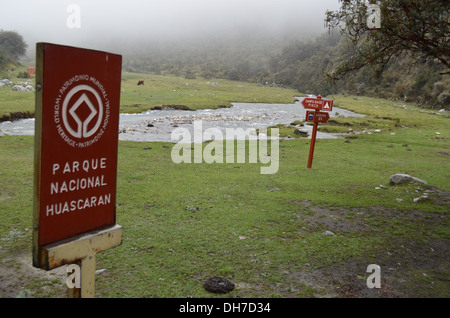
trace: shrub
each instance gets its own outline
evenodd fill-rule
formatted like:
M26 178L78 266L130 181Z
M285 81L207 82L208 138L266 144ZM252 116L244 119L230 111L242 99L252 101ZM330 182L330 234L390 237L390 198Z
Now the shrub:
M26 71L22 71L24 72L19 72L17 76L17 78L28 78L28 75Z

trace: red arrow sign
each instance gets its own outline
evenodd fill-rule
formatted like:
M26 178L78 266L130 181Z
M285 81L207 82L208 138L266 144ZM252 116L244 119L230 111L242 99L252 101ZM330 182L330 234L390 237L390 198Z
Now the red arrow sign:
M333 100L327 99L322 99L319 94L318 98L305 98L302 102L303 107L307 109L321 110L332 111L333 104Z
M306 120L307 122L311 122L326 123L330 118L329 113L325 112L313 111L307 111L306 114Z
M316 110L315 119L315 120L321 123L327 123L330 118L330 117L329 113L325 112L317 112Z
M321 100L313 98L306 98L302 101L302 105L307 109L322 110L323 105L324 105L323 100Z

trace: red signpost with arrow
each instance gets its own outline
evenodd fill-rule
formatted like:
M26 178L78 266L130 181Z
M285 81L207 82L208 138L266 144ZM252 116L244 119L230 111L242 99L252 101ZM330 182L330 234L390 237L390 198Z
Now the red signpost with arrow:
M321 95L318 95L317 98L305 98L302 102L303 107L307 109L313 109L312 111L308 110L306 113L306 122L313 122L313 133L312 131L310 150L307 168L310 169L312 166L313 157L316 139L318 124L328 122L330 117L329 113L321 111L323 110L328 111L332 111L333 105L333 100L329 99L322 99Z

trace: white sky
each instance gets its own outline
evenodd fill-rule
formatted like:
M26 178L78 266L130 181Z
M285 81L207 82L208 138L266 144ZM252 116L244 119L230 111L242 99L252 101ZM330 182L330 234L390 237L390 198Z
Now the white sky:
M0 3L0 29L16 31L23 35L29 46L34 46L34 42L51 42L69 45L81 45L87 43L139 38L169 38L173 39L206 33L210 35L220 35L227 31L234 31L250 27L256 29L277 31L290 27L300 33L310 33L315 30L325 31L324 22L326 9L335 10L341 6L338 0L198 0L7 0ZM66 11L71 3L80 7L80 28L68 28L67 21L72 13Z

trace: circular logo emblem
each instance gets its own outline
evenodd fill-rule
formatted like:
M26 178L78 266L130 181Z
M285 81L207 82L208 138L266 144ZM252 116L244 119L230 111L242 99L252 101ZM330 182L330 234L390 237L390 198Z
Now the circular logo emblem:
M109 103L106 92L102 84L94 78L87 75L76 76L66 82L59 91L60 93L55 103L54 110L54 120L59 134L63 140L73 147L82 148L90 146L99 140L104 133L108 123L109 113Z

